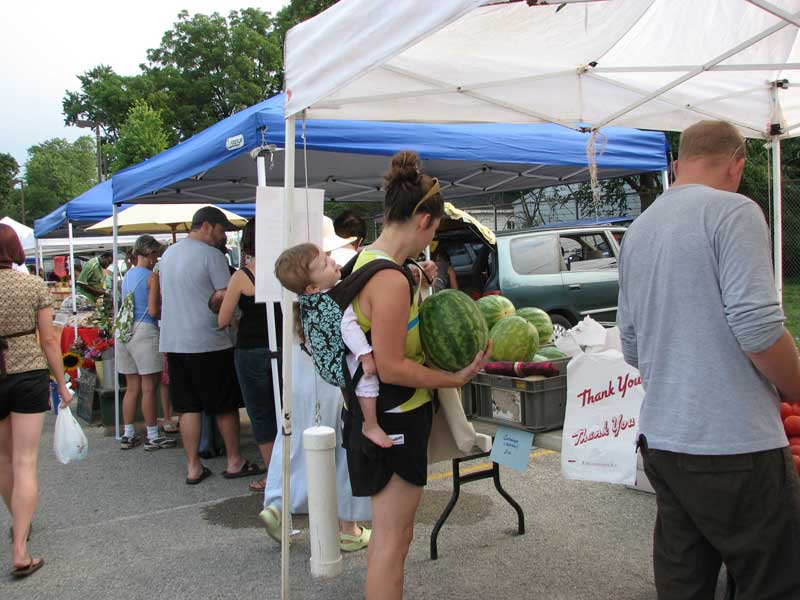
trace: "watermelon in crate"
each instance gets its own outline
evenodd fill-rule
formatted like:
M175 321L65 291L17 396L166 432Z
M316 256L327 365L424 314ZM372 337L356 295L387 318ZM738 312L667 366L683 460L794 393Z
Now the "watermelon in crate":
M507 361L520 362L531 361L536 354L539 347L538 333L535 327L522 317L512 316L501 320L490 330L490 338L493 344L492 353L492 359L498 361Z
M477 353L485 350L488 340L488 330L485 319L473 300L464 293L457 290L445 290L431 296L422 303L419 313L420 319L420 333L423 350L428 361L438 368L449 371L457 371L469 365L474 359Z
M491 295L480 298L477 302L478 307L485 318L489 331L498 321L515 314L515 308L512 302L503 296L497 295Z
M554 346L541 346L538 351L538 355L542 356L544 360L556 360L566 358L569 356Z
M539 335L539 341L542 345L550 342L553 334L553 324L549 315L544 310L533 307L525 307L517 310L516 315L524 318L532 324L536 328Z

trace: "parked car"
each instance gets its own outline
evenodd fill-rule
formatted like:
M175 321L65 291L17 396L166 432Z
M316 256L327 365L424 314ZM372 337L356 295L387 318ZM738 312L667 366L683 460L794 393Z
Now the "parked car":
M527 230L516 230L489 236L468 224L449 224L437 233L439 244L447 250L461 290L475 297L498 292L512 301L517 307L536 306L549 313L557 330L569 329L588 315L601 322L615 322L617 309L619 244L625 231L624 227L610 225L558 226L545 226Z

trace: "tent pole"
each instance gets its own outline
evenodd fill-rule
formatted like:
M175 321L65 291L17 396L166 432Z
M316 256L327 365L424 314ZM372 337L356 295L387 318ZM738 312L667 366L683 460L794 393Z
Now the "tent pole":
M113 314L116 317L118 300L117 292L118 272L118 209L117 205L112 203L112 220L113 250L112 284ZM114 344L114 398L115 420L115 436L118 441L120 438L120 416L119 387L119 378L117 372L117 361L116 363L117 351L116 344Z
M281 407L281 398L279 374L278 370L279 366L278 360L274 353L277 351L277 341L276 324L274 306L274 302L269 302L267 310L268 336L268 346L272 356L270 360L270 365L272 377L274 405L276 417L280 420L282 412ZM265 158L260 155L257 160L257 176L258 186L266 186L267 182L266 177L266 169Z
M70 267L71 290L72 300L72 312L74 332L74 342L76 342L78 338L77 309L75 269L74 261L75 261L73 241L73 226L71 220L68 224L68 239L69 245Z
M38 258L37 263L37 267L36 271L37 275L46 275L43 262L43 258L42 247L38 237L36 242L37 246L37 252Z
M664 169L661 173L662 183L662 188L663 192L665 192L669 189L670 185L669 180L669 171Z
M779 302L783 304L783 240L782 217L782 189L781 166L781 153L780 140L779 136L775 135L772 138L773 211L773 255L775 284Z
M283 361L283 404L282 427L283 443L282 472L281 575L281 600L289 600L289 546L291 502L290 487L291 424L292 396L292 377L293 303L294 299L292 293L283 288L282 295L282 303L283 321L282 325L283 339L282 357ZM284 183L285 205L284 243L286 247L292 245L294 238L293 226L294 212L295 157L296 116L291 116L285 120L285 166Z

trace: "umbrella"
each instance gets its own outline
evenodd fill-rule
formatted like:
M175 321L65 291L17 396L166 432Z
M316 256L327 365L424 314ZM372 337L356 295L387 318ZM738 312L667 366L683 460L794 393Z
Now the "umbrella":
M139 234L172 233L174 243L178 231L190 231L193 214L201 208L211 204L137 204L120 212L117 216L118 234ZM109 217L86 229L103 233L113 233L113 217ZM234 225L241 227L246 224L247 220L225 209L220 209L228 220Z

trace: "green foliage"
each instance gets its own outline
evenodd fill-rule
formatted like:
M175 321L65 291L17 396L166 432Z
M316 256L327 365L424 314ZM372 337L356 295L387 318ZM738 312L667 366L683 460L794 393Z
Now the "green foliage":
M186 11L182 11L172 29L164 34L160 46L147 52L148 63L142 66L144 75L149 78L155 89L164 91L166 101L163 106L165 122L175 130L180 138L185 138L240 110L265 99L279 91L281 86L279 75L282 58L282 42L271 35L272 19L267 12L252 8L231 12L227 19L216 12L209 16L200 14L192 16Z
M88 136L82 136L72 143L62 138L55 138L33 146L28 149L28 159L26 163L26 175L25 200L27 217L29 222L48 213L57 207L82 193L97 183L95 139Z
M13 190L14 184L13 182L19 172L19 166L14 157L6 153L0 153L0 217L9 216L14 219L18 219L18 209L15 201L16 199Z
M216 12L211 15L180 13L172 28L164 33L159 47L146 51L146 64L140 65L140 73L129 76L118 75L110 66L99 65L78 76L80 90L66 92L61 104L66 125L75 125L79 119L101 123L103 150L113 157L112 171L121 168L118 157L148 154L114 149L131 110L140 101L161 115L163 131L170 146L247 107L269 98L281 90L283 79L283 44L286 32L293 26L334 4L336 0L292 0L274 16L255 7L232 11L225 17Z
M143 100L137 100L128 112L128 117L125 123L120 126L118 140L110 149L110 172L113 173L151 157L166 149L169 143L167 134L164 129L160 111L154 110Z

